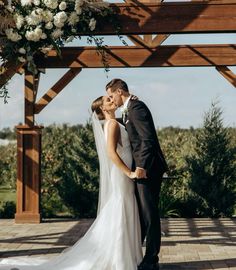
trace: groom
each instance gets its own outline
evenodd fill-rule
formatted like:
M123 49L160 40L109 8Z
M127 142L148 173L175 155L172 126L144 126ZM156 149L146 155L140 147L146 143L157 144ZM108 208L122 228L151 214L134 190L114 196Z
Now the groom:
M134 162L133 167L136 173L136 196L139 208L140 221L141 225L142 240L143 242L146 236L146 252L142 262L138 267L138 270L159 270L158 260L159 261L158 255L160 250L161 240L161 233L159 211L158 206L159 196L163 174L168 168L164 157L160 147L152 117L152 116L148 108L142 101L131 99L127 85L122 79L114 79L106 85L106 92L116 106L123 108L122 118L128 133L131 145Z

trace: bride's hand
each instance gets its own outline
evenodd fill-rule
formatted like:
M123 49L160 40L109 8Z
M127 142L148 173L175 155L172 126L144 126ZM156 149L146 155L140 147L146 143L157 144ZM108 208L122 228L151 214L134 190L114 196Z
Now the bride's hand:
M135 172L131 171L129 175L129 178L134 179L137 177Z
M135 95L131 94L131 100L138 100L139 98Z

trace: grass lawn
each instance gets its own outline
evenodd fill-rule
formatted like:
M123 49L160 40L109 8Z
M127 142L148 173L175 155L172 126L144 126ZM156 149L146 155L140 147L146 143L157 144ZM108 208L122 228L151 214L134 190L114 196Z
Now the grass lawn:
M8 187L2 186L0 188L0 202L9 201L14 201L15 203L16 199L16 192Z

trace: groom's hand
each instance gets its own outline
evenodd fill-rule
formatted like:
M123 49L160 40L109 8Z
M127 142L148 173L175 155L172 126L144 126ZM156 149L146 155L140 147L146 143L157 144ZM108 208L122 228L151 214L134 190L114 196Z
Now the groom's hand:
M146 171L145 169L138 167L137 166L135 171L136 175L137 180L138 179L142 179L147 178Z

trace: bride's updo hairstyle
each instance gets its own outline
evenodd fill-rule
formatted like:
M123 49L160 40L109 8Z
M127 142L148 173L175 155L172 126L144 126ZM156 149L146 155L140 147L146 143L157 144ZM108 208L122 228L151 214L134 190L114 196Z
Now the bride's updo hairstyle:
M91 104L91 108L92 112L96 112L97 115L99 120L104 120L105 118L105 117L101 108L101 107L103 104L103 96L100 96L100 97L93 101L92 106Z

